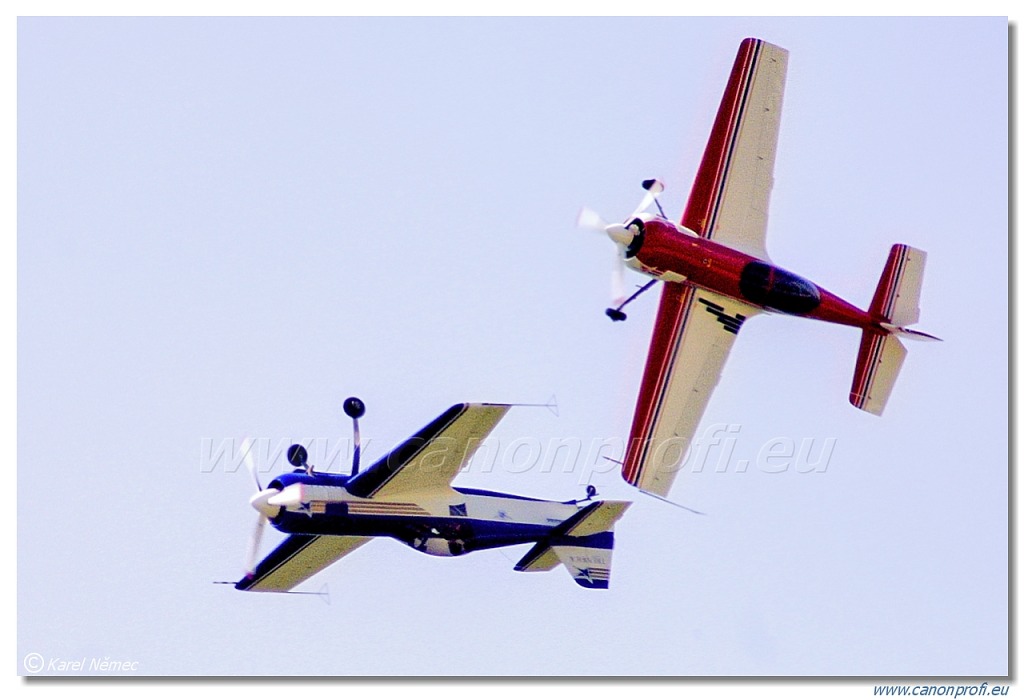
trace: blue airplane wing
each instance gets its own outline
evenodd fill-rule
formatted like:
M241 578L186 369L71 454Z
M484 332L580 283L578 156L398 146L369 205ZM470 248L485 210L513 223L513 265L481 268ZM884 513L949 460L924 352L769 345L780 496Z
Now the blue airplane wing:
M333 536L291 535L258 564L254 572L236 583L235 589L247 591L286 592L367 542L373 538L350 536Z
M510 406L505 404L467 404L453 406L369 468L350 479L346 485L348 492L361 498L390 497L400 493L449 489L453 480L473 455L482 442L507 412Z

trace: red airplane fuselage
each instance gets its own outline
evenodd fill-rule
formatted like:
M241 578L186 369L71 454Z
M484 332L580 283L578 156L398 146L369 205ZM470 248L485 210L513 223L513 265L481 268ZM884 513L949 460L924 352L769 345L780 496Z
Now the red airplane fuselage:
M860 328L879 328L882 321L815 284L768 262L710 240L705 239L663 218L653 218L643 223L642 239L638 243L633 259L627 258L627 264L654 277L668 281L682 281L736 299L765 310L797 315Z

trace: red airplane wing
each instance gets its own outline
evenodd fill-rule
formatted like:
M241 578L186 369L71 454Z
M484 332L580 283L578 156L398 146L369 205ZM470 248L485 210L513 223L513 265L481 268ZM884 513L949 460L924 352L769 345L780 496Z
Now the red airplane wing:
M765 237L788 57L787 51L758 39L746 39L741 44L681 222L686 227L707 238L766 260Z
M625 480L644 491L666 496L676 476L742 323L759 310L728 297L679 283L666 283L660 304L622 472Z

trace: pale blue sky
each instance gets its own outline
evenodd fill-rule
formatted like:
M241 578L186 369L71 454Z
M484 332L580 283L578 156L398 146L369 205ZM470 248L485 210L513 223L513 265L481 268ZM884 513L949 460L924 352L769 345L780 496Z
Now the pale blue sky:
M1007 32L1005 19L35 19L18 23L18 656L135 658L147 674L991 675L1007 673ZM635 494L611 470L592 479L604 496L637 500L618 528L611 591L579 589L562 571L530 576L511 571L519 550L434 560L390 541L374 542L310 582L331 584L330 608L314 598L241 594L209 581L239 576L253 519L247 476L199 469L202 441L253 435L277 440L348 437L340 400L353 393L366 400L370 460L457 401L543 401L557 393L560 418L538 409L513 410L499 429L501 438L601 440L626 436L657 299L641 298L625 325L604 318L612 244L573 227L582 203L616 219L633 209L646 176L666 181L665 208L676 218L683 205L738 43L755 35L791 50L768 243L773 260L857 304L867 305L892 242L928 250L920 327L946 342L913 346L884 418L859 413L846 402L859 337L854 330L783 317L759 317L745 325L702 425L739 425L733 459L752 463L772 439L836 443L825 472L684 474L671 496L709 513L701 518ZM582 494L583 464L576 473L506 470L462 475L457 484L563 500Z

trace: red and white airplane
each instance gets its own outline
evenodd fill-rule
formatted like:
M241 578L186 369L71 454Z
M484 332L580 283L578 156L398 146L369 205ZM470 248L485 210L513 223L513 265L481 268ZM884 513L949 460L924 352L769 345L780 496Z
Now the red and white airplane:
M937 339L906 327L919 321L918 305L926 253L902 244L893 246L868 310L862 310L813 283L771 263L764 244L788 57L788 51L753 37L742 41L680 224L644 213L664 187L654 179L642 183L648 194L625 223L608 224L590 210L581 211L579 225L604 231L618 246L625 265L655 278L637 293L606 313L614 320L625 320L622 307L660 279L664 284L623 467L624 480L646 492L666 497L717 382L729 351L744 321L762 311L790 314L861 328L863 332L849 400L855 407L880 416L907 353L900 338Z

